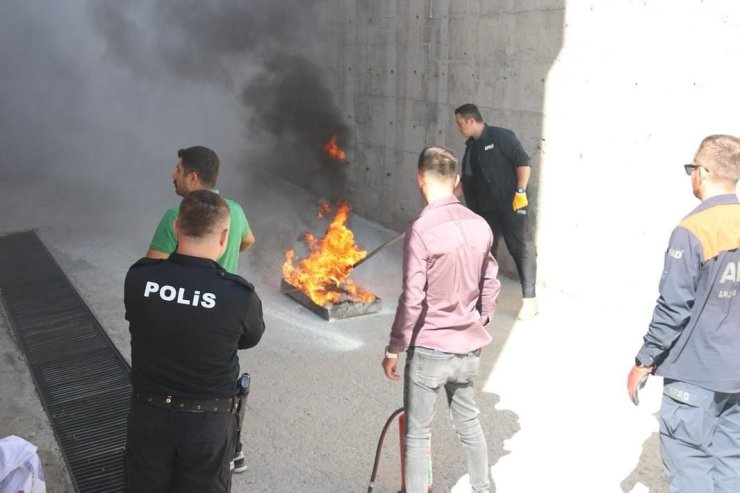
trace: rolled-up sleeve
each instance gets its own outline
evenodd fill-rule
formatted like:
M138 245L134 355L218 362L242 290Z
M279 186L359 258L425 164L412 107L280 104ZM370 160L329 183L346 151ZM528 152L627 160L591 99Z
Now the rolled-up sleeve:
M530 158L514 133L509 131L510 132L503 132L501 136L501 145L503 154L514 167L527 166L531 166Z

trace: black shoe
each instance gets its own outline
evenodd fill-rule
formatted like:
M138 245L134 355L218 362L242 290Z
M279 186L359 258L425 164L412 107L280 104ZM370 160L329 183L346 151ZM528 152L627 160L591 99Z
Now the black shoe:
M245 472L248 468L244 454L240 451L234 458L232 461L232 473L241 473Z

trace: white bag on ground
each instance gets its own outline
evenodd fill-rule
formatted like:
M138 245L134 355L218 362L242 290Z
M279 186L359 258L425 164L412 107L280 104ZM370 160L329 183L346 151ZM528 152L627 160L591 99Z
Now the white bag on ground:
M47 493L41 463L37 454L37 447L21 438L11 435L0 440L0 493Z

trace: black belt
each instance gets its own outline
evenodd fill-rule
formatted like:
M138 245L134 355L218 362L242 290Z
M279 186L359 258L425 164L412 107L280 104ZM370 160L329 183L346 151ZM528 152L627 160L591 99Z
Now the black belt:
M152 394L141 392L134 392L133 397L140 402L157 407L181 411L194 412L211 412L231 414L236 414L238 410L239 400L238 396L204 400L190 399L168 395Z

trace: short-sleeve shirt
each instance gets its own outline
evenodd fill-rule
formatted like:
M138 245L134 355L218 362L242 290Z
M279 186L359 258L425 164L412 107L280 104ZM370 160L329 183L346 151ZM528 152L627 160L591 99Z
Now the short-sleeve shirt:
M246 238L250 230L249 224L241 205L230 199L224 197L230 212L230 227L226 250L218 262L225 270L233 274L237 273L241 242ZM159 223L153 237L149 248L168 254L173 253L177 247L177 239L173 227L174 222L179 214L178 208L170 208L165 213ZM212 190L217 193L217 190Z
M486 125L478 139L469 138L466 144L466 150L463 158L462 173L463 188L467 205L477 213L488 212L496 210L511 210L511 203L516 190L517 184L516 168L523 166L530 166L530 159L514 133L508 129Z

